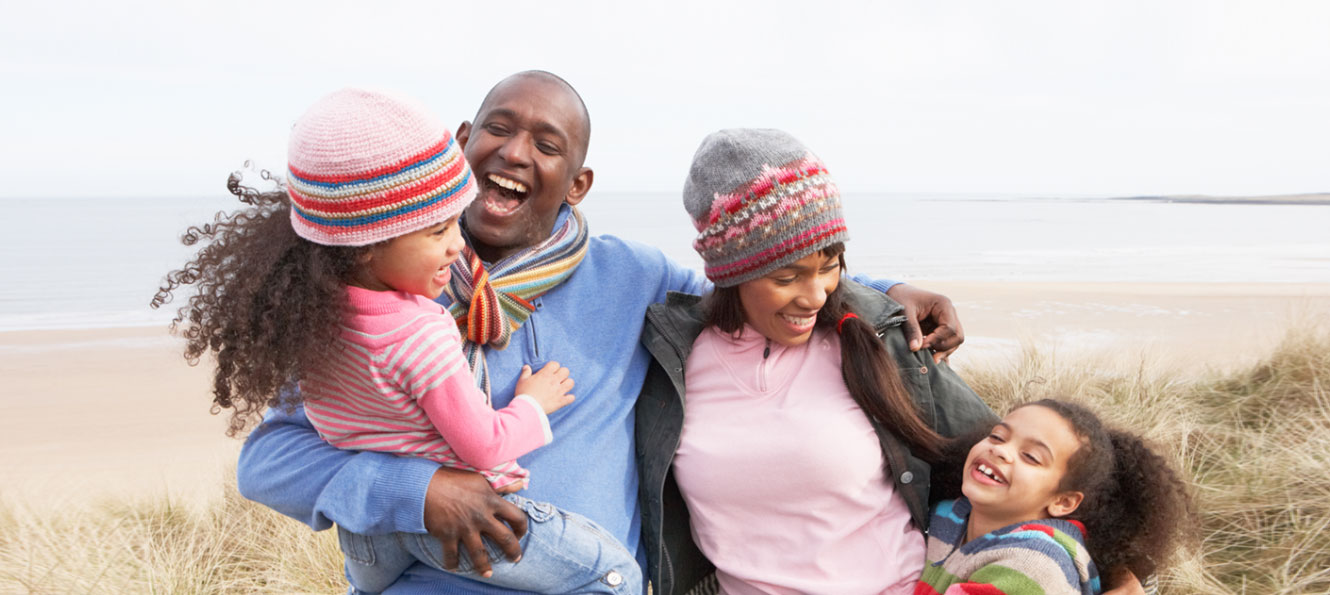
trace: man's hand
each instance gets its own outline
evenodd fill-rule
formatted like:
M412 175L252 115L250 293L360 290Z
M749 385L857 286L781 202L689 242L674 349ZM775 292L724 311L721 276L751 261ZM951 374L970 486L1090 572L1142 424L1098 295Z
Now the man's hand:
M946 359L964 342L964 334L958 316L950 299L945 296L901 283L888 290L887 295L903 306L906 319L904 332L911 351L916 351L925 347L933 349L935 363Z
M519 540L527 531L527 517L521 509L497 495L483 476L477 473L444 468L440 468L434 475L429 484L425 501L424 519L426 530L441 542L444 555L444 567L455 571L459 563L459 544L464 547L476 571L488 579L492 574L489 557L481 539L482 534L497 545L509 559L515 562L521 558L521 546Z

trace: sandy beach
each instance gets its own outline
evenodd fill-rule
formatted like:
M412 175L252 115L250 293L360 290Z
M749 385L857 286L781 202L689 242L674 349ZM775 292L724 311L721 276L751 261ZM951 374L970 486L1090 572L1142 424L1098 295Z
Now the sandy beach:
M173 494L189 500L217 495L220 480L234 462L241 441L224 437L224 417L209 415L209 369L187 366L180 354L180 343L160 327L141 328L0 332L0 459L5 461L0 497L53 505L101 496ZM952 360L960 368L1016 356L1023 343L1062 353L1118 351L1125 359L1146 357L1198 369L1225 367L1247 363L1269 350L1291 325L1330 316L1330 284L991 283L917 280L916 285L945 293L957 303L969 341Z

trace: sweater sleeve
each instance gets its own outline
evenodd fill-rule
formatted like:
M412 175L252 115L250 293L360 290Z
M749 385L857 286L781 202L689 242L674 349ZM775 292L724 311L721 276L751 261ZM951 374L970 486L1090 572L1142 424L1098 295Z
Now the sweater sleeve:
M862 275L857 274L855 275L850 275L849 279L861 284L877 290L882 293L885 293L896 285L901 284L901 282L888 279L875 279Z
M426 329L409 340L395 360L392 374L406 393L412 395L427 415L431 423L459 458L477 469L489 469L522 456L548 443L550 438L548 417L532 398L516 398L506 407L497 411L490 406L484 393L477 387L468 367L455 330L451 333L430 332Z
M685 267L662 254L661 257L664 261L665 270L664 291L658 296L656 301L664 301L665 292L678 292L693 295L702 295L710 291L713 287L710 281L699 271Z
M319 530L327 529L334 522L352 532L369 535L397 532L425 533L424 506L428 485L439 464L417 457L400 457L378 452L341 450L323 440L307 419L301 407L292 412L270 411L261 425L250 434L241 451L237 467L238 489L242 495Z

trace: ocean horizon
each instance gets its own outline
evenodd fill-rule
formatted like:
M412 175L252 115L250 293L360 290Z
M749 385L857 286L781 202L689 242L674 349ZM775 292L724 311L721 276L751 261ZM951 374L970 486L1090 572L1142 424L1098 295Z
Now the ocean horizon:
M1063 197L963 194L848 194L843 198L851 236L846 255L852 272L901 280L1052 282L1330 283L1330 205L1177 203L1162 201L1125 201L1102 197ZM0 250L8 256L0 266L5 282L0 288L0 331L150 326L167 325L184 298L155 311L147 306L166 273L183 265L193 252L178 241L186 227L210 221L214 213L240 206L229 194L208 197L152 198L0 198L7 214L0 228ZM675 193L593 192L582 205L591 233L614 235L655 246L685 266L700 268L701 262L690 246L695 233Z

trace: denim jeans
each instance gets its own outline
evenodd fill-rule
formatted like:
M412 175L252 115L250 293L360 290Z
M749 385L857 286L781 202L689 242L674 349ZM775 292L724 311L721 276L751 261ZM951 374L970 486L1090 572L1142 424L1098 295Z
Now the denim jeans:
M503 497L523 509L528 518L528 531L521 539L522 557L518 563L511 562L492 542L484 540L493 571L491 578L482 578L474 569L466 551L459 551L459 568L455 571L444 569L442 544L431 535L407 533L367 536L351 533L338 527L339 541L346 558L347 575L356 593L376 593L387 589L412 564L420 562L436 569L508 589L552 594L575 593L603 593L621 595L641 595L644 583L642 572L633 556L613 536L586 517L561 510L549 503L533 501L514 493Z

